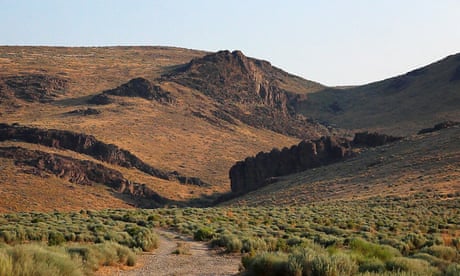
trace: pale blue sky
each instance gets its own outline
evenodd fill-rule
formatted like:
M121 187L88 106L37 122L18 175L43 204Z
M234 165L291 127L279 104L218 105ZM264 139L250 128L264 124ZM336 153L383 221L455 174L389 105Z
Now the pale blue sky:
M143 45L163 45L215 51L223 49L239 49L249 56L268 60L274 65L294 74L329 85L361 84L382 79L406 72L460 51L460 0L332 0L303 1L241 0L226 1L212 0L133 0L129 1L105 0L0 0L0 45L47 45L70 46Z

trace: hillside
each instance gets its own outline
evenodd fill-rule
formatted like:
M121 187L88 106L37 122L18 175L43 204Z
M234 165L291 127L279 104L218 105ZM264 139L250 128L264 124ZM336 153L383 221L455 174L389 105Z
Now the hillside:
M206 201L207 196L230 191L228 171L233 163L251 154L297 143L300 138L317 138L331 131L292 112L292 100L300 95L320 90L323 86L286 73L266 62L246 57L239 51L210 53L186 49L162 47L107 47L85 48L45 47L6 47L0 47L0 123L40 130L46 137L56 131L64 133L69 130L76 137L90 136L104 144L111 145L136 157L143 163L156 170L183 176L187 181L183 184L177 176L171 179L149 174L135 166L123 166L99 158L90 152L83 152L51 142L45 145L12 135L0 144L3 154L0 158L2 173L0 197L2 211L51 210L78 210L82 208L97 208L143 206L162 203L137 198L138 190L120 193L121 187L90 181L92 185L82 185L70 180L90 177L84 173L60 172L52 167L42 166L39 160L47 160L77 169L103 166L105 171L115 170L118 181L143 185L168 204L192 204L197 200ZM197 185L193 179L198 179L207 185ZM209 75L205 72L218 72L218 75ZM27 160L18 160L19 156L26 156Z
M334 126L350 129L368 129L385 133L400 135L410 135L422 128L446 120L460 121L460 54L455 54L434 63L399 76L357 87L338 89L329 88L315 93L309 94L307 98L297 103L296 110L308 117Z
M361 198L379 193L392 195L430 191L430 195L456 193L458 186L449 187L442 183L457 183L434 180L457 177L458 150L453 140L459 128L413 137L417 131L448 119L460 121L458 92L460 60L457 55L397 77L359 87L335 89L289 74L265 61L247 57L240 51L220 51L215 53L170 47L107 47L85 48L0 46L0 124L1 212L67 210L142 207L207 205L224 192L249 192L267 184L261 191L252 192L239 201L254 204L263 202L286 203L295 199L308 202L319 200ZM367 129L405 137L404 141L374 149L349 149L353 132ZM312 155L294 160L289 151L306 152ZM437 162L423 152L430 152L448 163ZM244 182L231 187L229 175ZM247 164L229 171L240 160L247 160ZM408 169L420 163L423 171ZM254 167L260 171L248 174Z
M460 126L449 128L424 134L409 136L399 141L372 148L362 148L356 156L337 163L310 169L296 174L277 177L276 182L226 203L224 205L247 205L251 206L272 205L300 205L317 202L345 200L349 201L367 199L378 196L383 197L390 196L397 197L416 196L424 198L435 198L439 199L460 196L460 144L457 139L460 135Z

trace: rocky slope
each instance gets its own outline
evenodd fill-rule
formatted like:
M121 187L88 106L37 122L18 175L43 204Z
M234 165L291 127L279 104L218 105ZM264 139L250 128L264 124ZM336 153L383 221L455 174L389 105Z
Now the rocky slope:
M116 193L127 194L133 197L138 198L137 202L144 202L137 207L150 208L163 206L168 200L163 198L143 184L133 182L126 179L120 172L91 161L85 160L79 160L56 154L51 154L46 152L35 150L34 151L19 147L0 147L0 157L15 160L15 165L24 168L24 172L47 178L49 173L54 175L69 182L81 185L89 185L102 184L112 188Z
M248 125L260 128L265 128L279 133L302 138L318 138L329 133L328 129L321 125L308 120L295 112L294 105L302 96L325 88L317 83L294 77L273 66L268 62L247 57L240 51L222 51L194 59L187 64L161 77L160 82L174 82L186 87L196 90L213 99L220 110L219 116L233 117ZM287 85L289 81L298 82L302 89L296 90Z
M52 101L58 97L64 95L68 87L68 80L64 78L50 75L40 74L26 74L24 75L0 77L0 103L5 101L13 104L17 99L32 102L48 102Z

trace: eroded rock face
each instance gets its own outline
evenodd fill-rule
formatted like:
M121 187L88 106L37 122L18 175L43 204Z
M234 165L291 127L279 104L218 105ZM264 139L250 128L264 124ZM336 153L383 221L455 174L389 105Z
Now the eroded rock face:
M166 78L196 89L213 98L220 102L257 103L275 107L281 111L288 113L290 108L288 104L289 96L287 92L282 90L277 83L276 79L267 77L267 74L272 73L272 75L274 70L269 62L260 60L251 59L245 56L239 51L222 51L208 55L202 58L195 59L185 66L166 76Z
M33 102L48 102L52 101L59 96L65 94L68 85L65 79L54 76L35 74L28 74L28 75L4 77L0 79L0 98L11 99L15 98Z
M25 171L31 173L43 176L45 172L66 180L72 183L83 185L93 185L97 183L108 186L118 193L123 193L142 198L154 200L151 204L151 206L164 204L166 200L145 185L129 181L118 171L106 167L100 164L86 160L79 160L61 155L48 153L36 150L30 150L19 147L0 147L0 157L14 159L17 166L28 166L35 169Z
M220 51L194 60L170 73L162 76L161 80L172 82L197 90L215 100L227 118L235 118L251 126L269 129L279 133L299 137L306 139L318 138L329 133L327 128L321 125L307 120L295 112L295 103L301 95L283 89L282 81L288 78L288 74L272 66L269 62L246 57L241 51ZM311 82L312 87L322 87L321 85Z
M352 155L351 148L347 140L339 140L329 137L322 137L321 139L310 141L303 141L289 148L283 148L282 150L274 149L268 153L260 152L254 157L249 157L242 161L237 162L230 170L231 190L235 193L244 193L264 186L273 182L275 177L287 175L339 161Z
M97 95L90 99L89 103L102 105L112 103L107 95L111 95L125 97L138 97L143 98L149 100L154 100L163 104L172 104L176 102L175 97L171 95L171 93L162 89L159 85L156 85L149 81L143 78L135 78L124 84L116 88L104 91L102 94Z
M446 121L435 125L434 127L430 128L426 128L419 131L418 134L422 134L429 133L452 127L459 125L460 125L460 122L450 121Z
M150 166L128 151L120 148L112 144L107 144L101 141L97 140L94 136L68 131L50 129L50 130L20 126L13 126L6 124L0 124L0 141L11 140L17 140L46 146L61 149L66 149L91 156L98 160L128 168L135 168L146 173L159 178L169 180L176 180L184 184L194 184L199 182L202 185L209 185L201 181L196 180L197 178L183 176L176 172L166 172ZM190 179L196 179L191 182Z
M353 145L356 146L374 147L397 141L403 138L384 134L381 134L374 132L375 133L363 132L360 133L356 133L354 138L353 141Z

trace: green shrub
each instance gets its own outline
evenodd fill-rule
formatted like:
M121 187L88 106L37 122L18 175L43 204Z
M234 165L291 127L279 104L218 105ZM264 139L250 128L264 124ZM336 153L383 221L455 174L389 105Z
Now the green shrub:
M53 249L36 245L31 244L27 245L22 245L13 247L7 250L12 260L13 266L13 275L64 275L75 276L84 275L82 271L82 264L77 259L73 259L61 248L57 248Z
M253 256L245 256L242 261L243 265L246 270L247 275L252 275L256 276L259 275L274 276L281 275L279 276L288 275L289 270L287 266L288 256L283 253L266 253L268 252Z
M451 247L440 245L434 245L427 248L424 248L422 251L434 256L450 262L456 259L457 255L457 253L455 249Z
M349 245L352 251L360 254L367 258L377 258L383 261L389 260L395 257L401 256L401 253L396 249L390 246L386 245L380 245L368 242L359 238L355 238L351 240Z
M437 274L438 271L434 268L430 266L428 262L420 259L413 259L405 257L398 257L393 259L386 262L386 266L387 270L392 271L399 272L397 271L413 273L417 275L432 275Z
M446 276L456 276L460 275L460 264L452 264L448 266L445 273Z
M259 238L244 238L242 241L242 247L241 251L243 252L247 252L264 251L267 249L267 245L263 239Z
M159 240L158 235L147 228L143 228L136 226L134 227L127 227L126 232L133 238L132 240L132 244L126 244L127 246L140 248L144 251L151 251L157 248L159 244Z
M365 259L359 263L359 271L362 272L370 272L381 273L385 271L386 270L385 265L385 263L381 260L377 258L368 258L370 259Z
M214 233L212 229L207 227L202 227L195 231L193 236L194 240L199 241L206 241L210 240L214 237Z
M51 231L53 232L49 232L48 237L48 245L51 246L55 246L60 245L66 241L66 240L63 234L59 232Z
M237 253L242 251L243 245L242 241L236 236L231 234L223 234L217 239L213 240L213 245L216 246L225 247L228 253Z
M116 243L112 242L105 243L89 245L85 245L69 247L66 249L69 255L73 256L77 256L82 259L85 265L87 270L92 271L97 270L100 266L105 265L112 265L121 264L130 266L134 265L136 261L136 257L133 251L126 247Z

